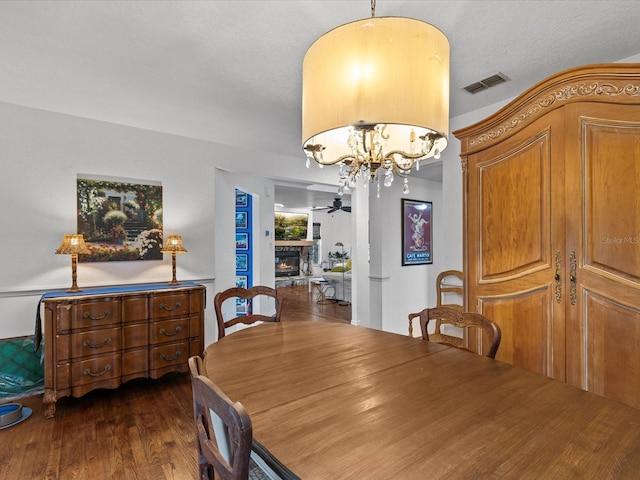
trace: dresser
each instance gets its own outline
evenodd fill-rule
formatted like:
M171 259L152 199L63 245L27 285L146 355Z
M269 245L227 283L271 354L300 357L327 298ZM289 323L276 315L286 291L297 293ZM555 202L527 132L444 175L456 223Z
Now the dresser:
M116 388L123 383L135 378L158 378L169 372L188 372L188 357L202 354L204 347L204 330L205 286L188 282L176 286L160 285L139 285L93 288L74 293L64 292L47 292L42 296L40 309L44 323L45 373L45 417L52 418L55 413L55 403L60 397L71 396L78 397L98 388Z

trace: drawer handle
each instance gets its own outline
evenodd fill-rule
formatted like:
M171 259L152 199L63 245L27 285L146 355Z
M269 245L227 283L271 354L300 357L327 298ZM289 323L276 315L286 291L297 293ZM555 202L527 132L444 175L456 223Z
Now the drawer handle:
M175 303L175 307L173 307L173 308L162 303L159 306L160 309L167 311L173 311L182 306L182 303L179 301Z
M171 333L167 332L164 328L161 328L159 331L160 333L166 336L174 336L181 332L182 331L182 327L181 326L177 326L174 331L175 332Z
M106 337L104 341L100 344L94 344L87 340L84 341L84 346L89 347L95 349L101 348L110 343L111 342L111 338L110 337Z
M98 377L103 375L111 370L111 365L107 364L102 372L95 373L91 372L90 368L87 368L82 372L86 375L88 375L92 377Z
M160 358L166 361L173 361L181 357L182 353L181 351L176 351L176 352L175 356L171 357L169 357L162 353L160 354Z
M87 318L91 320L100 320L110 315L110 310L105 310L103 315L102 316L94 317L88 312L84 312L83 316L86 320Z

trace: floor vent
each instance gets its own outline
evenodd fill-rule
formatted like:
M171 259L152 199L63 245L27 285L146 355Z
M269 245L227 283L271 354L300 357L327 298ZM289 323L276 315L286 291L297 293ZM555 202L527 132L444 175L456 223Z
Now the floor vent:
M503 74L499 72L497 73L477 82L471 84L463 88L469 93L474 94L487 89L494 86L505 82L510 79Z

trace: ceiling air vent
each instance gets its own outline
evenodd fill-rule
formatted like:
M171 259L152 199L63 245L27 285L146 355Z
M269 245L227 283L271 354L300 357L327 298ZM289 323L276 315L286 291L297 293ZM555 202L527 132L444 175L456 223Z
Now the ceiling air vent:
M509 80L510 79L503 74L499 72L497 73L477 82L471 84L463 88L469 93L474 94Z

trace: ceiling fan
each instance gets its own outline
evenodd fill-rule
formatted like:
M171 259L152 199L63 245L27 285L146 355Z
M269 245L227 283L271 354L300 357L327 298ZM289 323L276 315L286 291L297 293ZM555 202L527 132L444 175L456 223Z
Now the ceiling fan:
M351 213L351 206L343 206L342 203L342 199L340 198L335 198L332 205L325 207L319 207L312 209L315 210L327 210L327 213L333 213L339 210L346 211L344 212Z

